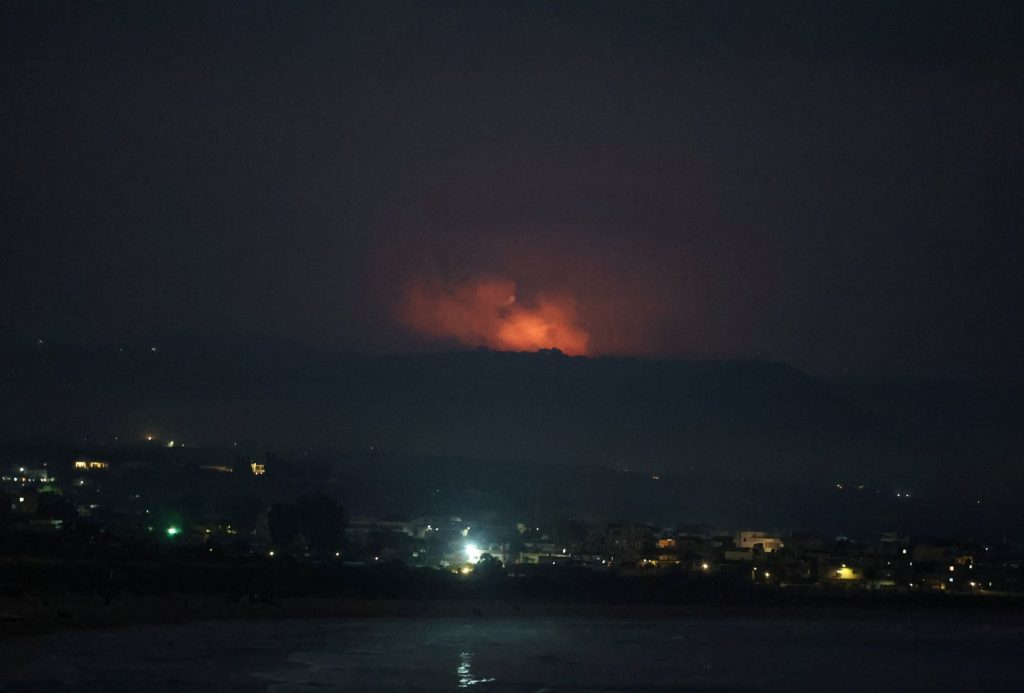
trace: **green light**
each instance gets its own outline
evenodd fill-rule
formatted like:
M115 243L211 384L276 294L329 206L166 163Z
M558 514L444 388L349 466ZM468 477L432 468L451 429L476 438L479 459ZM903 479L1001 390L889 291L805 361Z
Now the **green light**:
M175 526L169 526L166 531L168 536L172 537L180 533L180 529Z

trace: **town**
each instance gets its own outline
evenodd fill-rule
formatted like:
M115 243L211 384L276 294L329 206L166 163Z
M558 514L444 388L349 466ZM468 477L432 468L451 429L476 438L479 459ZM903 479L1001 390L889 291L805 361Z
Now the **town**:
M150 436L138 443L93 448L90 456L67 447L6 453L0 487L0 540L8 559L44 554L89 558L91 551L127 557L143 548L173 550L214 560L246 559L332 564L349 569L386 565L442 571L461 576L499 575L512 579L538 575L682 576L694 581L775 588L970 595L1010 595L1024 591L1024 548L1001 541L908 536L895 530L868 537L827 536L806 529L785 531L695 523L663 527L627 517L603 524L572 517L514 517L498 513L368 516L343 506L328 493L330 470L239 446L192 449Z

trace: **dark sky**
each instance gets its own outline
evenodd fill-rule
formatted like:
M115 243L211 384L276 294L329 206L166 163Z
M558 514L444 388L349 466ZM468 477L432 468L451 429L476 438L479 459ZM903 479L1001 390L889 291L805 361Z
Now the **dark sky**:
M824 373L876 371L957 374L1019 384L1024 378L1024 16L1020 3L932 2L470 3L53 3L6 2L0 10L0 176L0 331L12 341L131 342L179 332L237 337L268 336L342 348L391 351L522 344L523 331L552 321L578 353L773 358Z

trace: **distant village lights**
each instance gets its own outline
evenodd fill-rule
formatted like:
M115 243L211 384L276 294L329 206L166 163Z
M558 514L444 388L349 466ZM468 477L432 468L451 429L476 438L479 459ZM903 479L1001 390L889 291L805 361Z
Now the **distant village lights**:
M1016 545L979 545L974 541L914 541L896 531L884 532L876 540L829 537L807 532L782 535L761 530L720 528L705 524L671 527L635 522L616 523L605 526L579 523L583 531L568 541L555 526L473 516L430 515L408 519L348 518L336 515L340 533L315 548L289 545L297 560L332 558L337 565L353 566L400 562L413 567L472 573L474 568L491 576L525 577L532 568L518 569L510 566L566 566L569 571L612 570L624 576L667 571L696 575L705 580L745 578L758 585L814 585L869 590L902 590L985 594L1019 591L1019 570L1024 554ZM221 488L248 495L245 467L255 476L266 475L266 465L274 465L274 476L250 482L260 488L280 477L284 487L294 482L323 484L323 479L262 452L245 452L230 445L205 451L173 440L174 450L160 453L173 442L156 433L148 445L136 431L125 445L140 452L137 459L120 453L109 458L82 452L62 462L32 464L15 458L0 471L0 518L6 524L49 532L65 531L52 511L75 510L105 531L130 530L166 546L214 547L214 538L232 537L224 543L225 555L258 555L270 561L276 548L272 515L263 504L238 509L229 494L202 525L176 500L181 484L161 486L162 476L139 475L139 470L172 468L183 483L193 483L197 470L218 473L202 476ZM222 524L239 510L246 510L250 524ZM60 487L54 482L50 469L72 472ZM895 496L907 493L902 489L884 492L891 504ZM856 493L856 486L848 483L842 493ZM456 497L456 486L445 492ZM929 502L921 490L920 502ZM66 503L52 502L62 495Z

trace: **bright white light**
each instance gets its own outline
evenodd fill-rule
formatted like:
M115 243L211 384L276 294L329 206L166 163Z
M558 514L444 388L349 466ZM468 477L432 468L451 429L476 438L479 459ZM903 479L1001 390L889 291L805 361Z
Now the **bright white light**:
M478 563L483 552L473 543L468 543L465 545L464 552L468 563Z

